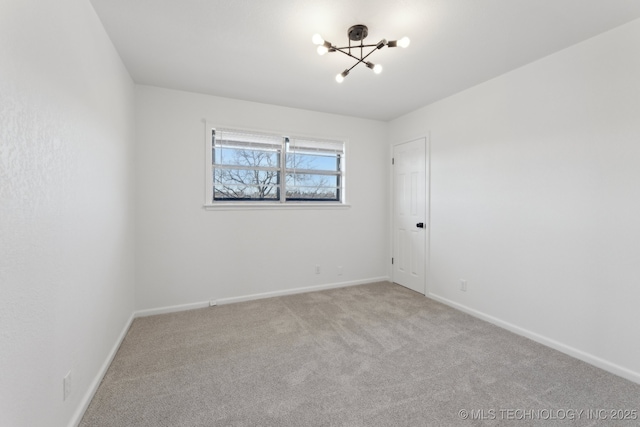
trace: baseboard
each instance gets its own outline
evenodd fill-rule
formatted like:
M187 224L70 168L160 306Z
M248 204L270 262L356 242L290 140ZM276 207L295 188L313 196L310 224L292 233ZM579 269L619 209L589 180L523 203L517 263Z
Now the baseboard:
M82 419L98 388L102 380L113 360L132 323L135 315L132 313L121 332L104 362L81 401L80 404L73 415L69 424L69 427L77 427Z
M580 350L518 326L489 315L435 294L430 293L426 296L435 300L456 309L486 321L507 330L530 339L551 348L604 370L633 382L640 384L640 373L636 372Z
M144 317L153 315L170 313L195 309L209 307L210 304L209 301L200 302L178 305L162 307L151 309L139 310L134 313L134 317Z
M247 295L235 297L223 298L209 301L205 301L179 305L161 307L152 309L139 310L134 313L134 317L143 317L153 315L170 313L188 310L208 307L212 305L222 305L267 298L297 294L358 285L383 281L390 281L389 277L384 276L353 281L342 282L305 287Z
M244 296L234 297L218 299L214 301L215 305L222 305L254 300L304 293L352 286L378 282L383 281L390 281L389 277L378 277L367 279L352 281L304 287L285 290L246 295Z

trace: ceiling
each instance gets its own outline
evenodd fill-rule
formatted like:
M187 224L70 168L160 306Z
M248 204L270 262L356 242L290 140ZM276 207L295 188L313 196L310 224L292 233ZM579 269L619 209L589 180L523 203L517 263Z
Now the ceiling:
M291 107L386 121L463 90L640 17L640 1L633 0L160 0L90 0L136 83ZM411 44L407 49L386 47L372 54L369 60L383 65L384 71L378 75L360 64L339 85L334 76L352 65L354 60L337 52L319 56L310 38L316 32L339 47L348 44L347 29L354 24L368 25L367 44L409 36Z

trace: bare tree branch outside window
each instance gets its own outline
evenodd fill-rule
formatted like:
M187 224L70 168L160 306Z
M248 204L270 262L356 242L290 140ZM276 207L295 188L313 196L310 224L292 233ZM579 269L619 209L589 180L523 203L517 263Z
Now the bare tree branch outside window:
M273 152L245 149L231 149L233 154L230 163L244 168L214 168L215 199L279 199L279 167L278 163L279 153ZM258 167L272 169L254 169Z

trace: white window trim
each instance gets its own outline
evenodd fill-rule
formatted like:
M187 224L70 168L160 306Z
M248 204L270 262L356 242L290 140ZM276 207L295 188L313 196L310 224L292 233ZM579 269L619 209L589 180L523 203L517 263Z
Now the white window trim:
M244 203L220 201L220 202L206 204L202 207L206 210L263 210L277 210L281 209L286 210L333 210L348 209L352 205L338 202L288 202L284 203L264 202L242 202Z
M273 210L284 209L288 210L292 209L307 210L333 210L348 209L352 207L347 201L347 193L346 189L347 175L346 161L349 157L348 150L349 145L347 139L341 138L321 137L288 132L279 132L250 129L243 127L215 125L210 122L206 122L205 128L204 149L205 153L204 157L205 161L205 187L203 208L208 211L225 210ZM210 197L213 192L212 168L211 159L211 131L216 128L229 128L248 131L249 132L277 134L285 135L294 134L299 137L323 140L330 139L343 142L344 146L344 160L341 171L342 191L342 201L319 201L315 202L301 201L245 201L241 202L233 201L221 201L211 202Z

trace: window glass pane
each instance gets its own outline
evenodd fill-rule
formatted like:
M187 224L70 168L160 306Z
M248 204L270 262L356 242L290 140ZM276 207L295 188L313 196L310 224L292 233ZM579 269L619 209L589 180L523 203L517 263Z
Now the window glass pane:
M286 181L286 196L287 200L339 200L339 182L340 177L336 175L304 174L287 174Z
M286 167L289 169L302 169L313 170L334 171L338 171L338 157L335 155L330 155L310 154L293 152L295 153L287 153L286 162Z
M230 185L214 184L214 200L279 200L279 190L278 186L246 185Z
M221 165L233 165L254 167L278 167L279 163L279 152L271 150L260 150L229 147L214 147L214 164Z
M339 192L338 188L328 187L316 187L312 188L308 187L287 187L287 192L286 196L287 200L316 200L335 201L340 200L338 196Z
M307 187L339 187L339 177L336 175L327 175L305 174L299 174L287 173L286 180L286 186Z
M252 185L261 185L265 186L276 185L278 184L278 170L268 170L270 171L258 170L232 169L214 168L214 184L235 185L243 185L247 186Z

